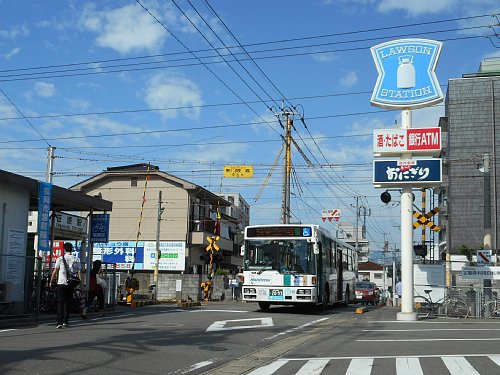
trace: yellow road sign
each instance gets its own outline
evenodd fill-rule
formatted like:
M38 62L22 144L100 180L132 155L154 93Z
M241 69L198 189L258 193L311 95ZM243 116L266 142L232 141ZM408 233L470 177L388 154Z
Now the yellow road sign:
M253 170L254 172L253 166L246 166L226 165L228 166L224 166L224 177L229 178L252 178L253 176Z
M415 229L417 228L421 225L425 225L431 229L432 230L436 232L440 231L440 226L436 225L429 219L441 210L437 207L435 208L424 215L417 211L413 215L417 220L413 225L414 230Z

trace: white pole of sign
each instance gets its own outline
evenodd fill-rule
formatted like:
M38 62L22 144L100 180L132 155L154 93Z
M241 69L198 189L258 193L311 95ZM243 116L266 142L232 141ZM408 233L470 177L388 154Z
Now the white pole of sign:
M401 198L401 272L402 292L401 311L397 315L397 320L412 321L417 320L417 315L414 311L414 298L413 291L414 287L413 266L413 243L412 239L413 235L413 202L412 189L411 185L403 184ZM412 128L412 115L411 110L407 109L402 111L402 129ZM411 153L406 153L402 155L403 159L411 159Z

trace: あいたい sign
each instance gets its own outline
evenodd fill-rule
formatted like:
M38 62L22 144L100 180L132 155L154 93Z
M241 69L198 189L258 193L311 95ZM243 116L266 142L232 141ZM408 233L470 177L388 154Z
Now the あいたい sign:
M412 109L430 106L443 101L443 95L435 73L435 69L442 46L442 42L424 39L401 39L380 44L370 48L379 74L371 99L372 105L384 108L395 109Z

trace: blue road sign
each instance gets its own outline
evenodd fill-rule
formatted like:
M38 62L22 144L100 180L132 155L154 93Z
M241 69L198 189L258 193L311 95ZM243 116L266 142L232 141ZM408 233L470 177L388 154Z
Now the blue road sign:
M109 226L110 214L93 214L91 218L91 225L90 242L94 243L98 242L99 243L108 242L109 238Z
M391 109L412 109L430 106L443 101L443 95L435 73L435 69L442 46L442 42L424 39L402 39L383 43L370 48L379 74L371 99L372 105Z
M401 185L412 184L421 187L441 185L442 177L442 159L438 158L431 158L429 159L390 160L382 160L378 159L374 160L373 177L374 184L379 185Z
M38 251L50 253L50 215L52 195L52 184L50 183L40 181L38 185Z

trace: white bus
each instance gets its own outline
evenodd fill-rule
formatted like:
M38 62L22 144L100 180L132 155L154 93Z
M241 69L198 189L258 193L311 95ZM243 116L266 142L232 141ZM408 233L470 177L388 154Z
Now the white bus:
M335 303L342 303L346 305L353 300L357 266L357 257L354 247L335 238L317 225L296 225L281 224L277 225L257 225L245 227L245 242L243 250L244 259L242 295L243 300L247 302L258 302L260 309L266 311L273 305L316 306L324 308Z

